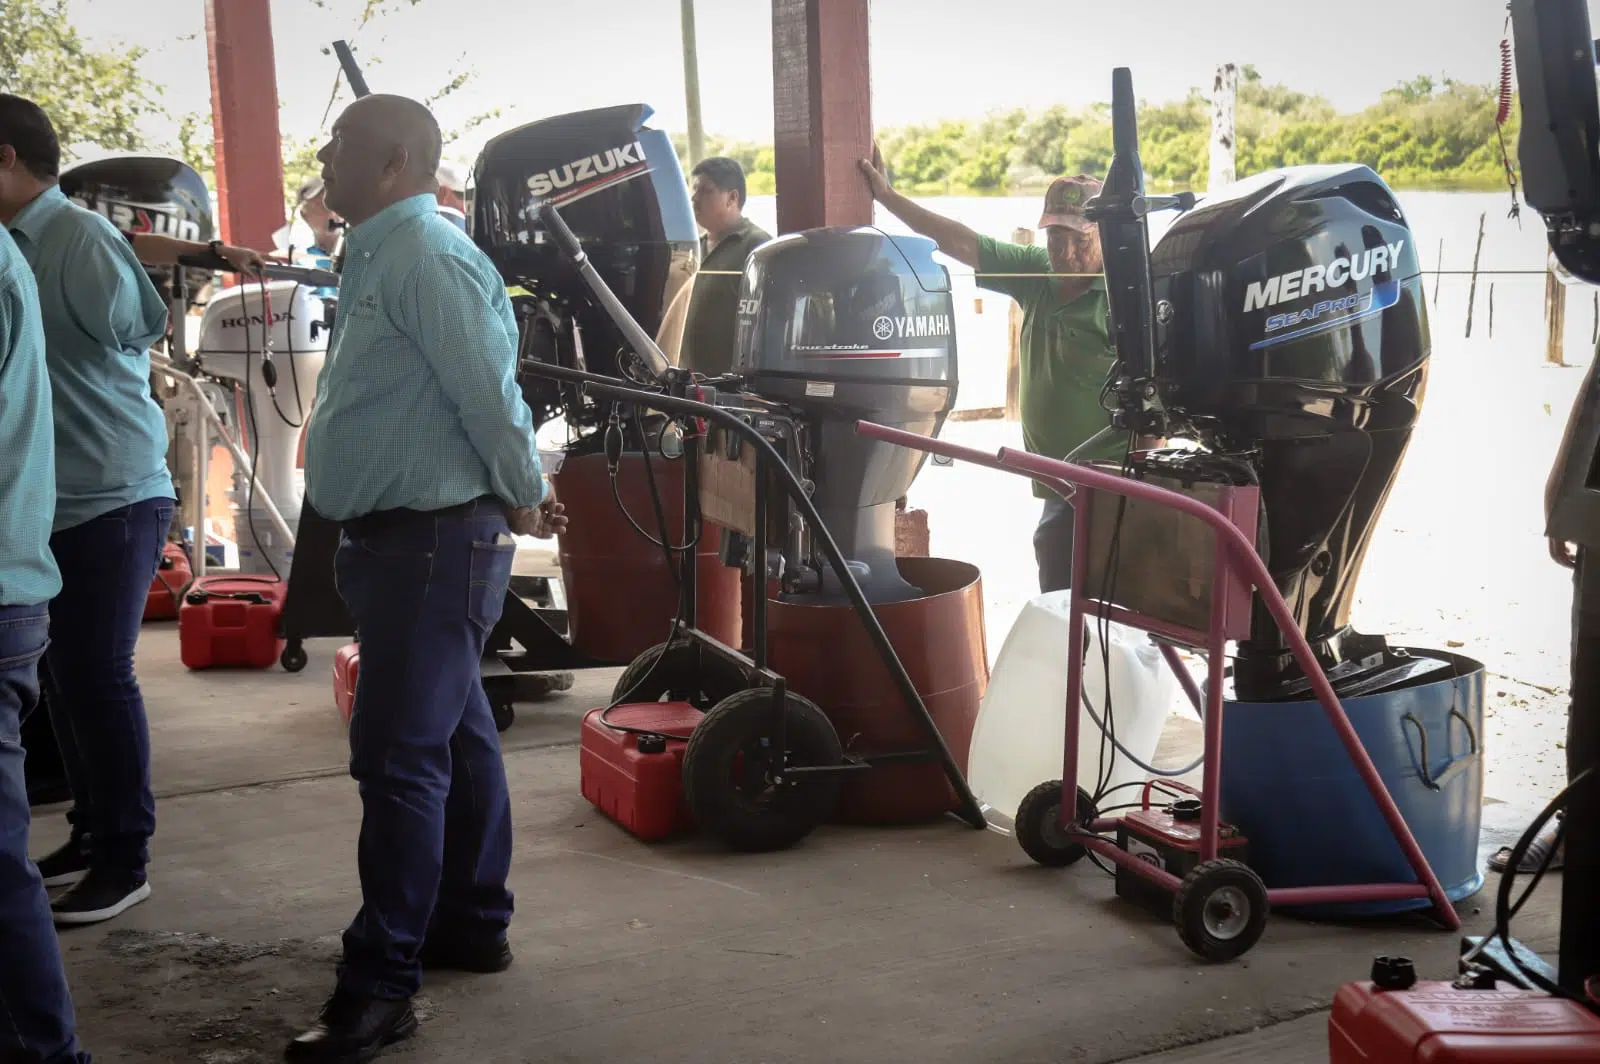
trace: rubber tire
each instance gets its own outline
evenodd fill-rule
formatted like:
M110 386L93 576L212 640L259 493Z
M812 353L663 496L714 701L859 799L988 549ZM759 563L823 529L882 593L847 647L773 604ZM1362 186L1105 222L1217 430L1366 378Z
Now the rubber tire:
M511 727L515 720L515 709L512 703L506 702L492 704L493 719L498 732L504 733Z
M766 737L772 718L772 690L760 688L739 690L716 704L702 719L686 745L682 768L685 799L699 827L734 851L767 852L791 848L834 813L842 783L840 775L813 775L796 784L787 784L780 798L760 808L749 801L732 778L735 757L753 743ZM815 704L791 692L785 692L785 735L792 762L800 766L839 765L843 760L843 747L831 722Z
M1071 866L1087 855L1087 847L1080 843L1062 844L1055 822L1059 816L1064 784L1060 779L1038 785L1024 797L1018 808L1014 823L1014 834L1023 851L1033 860L1044 867L1061 868ZM1092 797L1080 786L1077 790L1077 811L1079 820L1093 820L1098 814Z
M1173 917L1182 941L1197 956L1210 963L1224 963L1244 955L1259 941L1265 928L1270 908L1266 887L1258 875L1244 863L1228 859L1218 859L1198 865L1186 876L1174 898ZM1235 888L1245 894L1250 911L1244 928L1232 939L1218 939L1205 925L1206 908L1212 895L1222 888Z
M308 664L308 656L302 645L290 642L280 655L280 665L286 672L297 673L303 670Z
M670 645L663 643L651 647L634 659L617 680L611 696L611 704L656 702L674 693L688 692L690 703L705 711L747 687L747 679L740 669L691 640L677 640Z

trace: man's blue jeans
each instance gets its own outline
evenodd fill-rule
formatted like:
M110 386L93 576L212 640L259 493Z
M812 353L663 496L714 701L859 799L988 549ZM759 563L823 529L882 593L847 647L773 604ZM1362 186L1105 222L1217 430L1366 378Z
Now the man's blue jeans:
M338 589L356 624L361 664L350 727L351 773L358 783L364 809L357 855L363 906L345 934L340 984L355 995L408 998L420 989L419 949L426 934L501 939L512 915L513 899L507 886L512 844L510 805L497 731L479 673L484 644L501 614L515 551L502 505L482 499L440 514L392 512L347 522L334 562Z
M127 873L142 881L148 860L149 841L155 830L155 810L150 775L150 747L145 707L134 671L134 654L147 598L173 518L174 501L154 498L120 508L52 535L50 545L62 575L63 588L50 605L52 640L47 655L51 720L72 792L74 834L87 833L91 866Z
M28 848L30 817L24 772L24 752L20 742L21 719L38 704L37 665L48 644L49 621L48 606L0 606L0 1060L10 1064L87 1064L90 1058L78 1049L75 1036L75 1017L47 895Z
M1074 512L1070 504L1053 492L1046 498L1033 539L1039 575L1040 593L1047 593L1069 589L1072 579L1073 549L1075 533Z

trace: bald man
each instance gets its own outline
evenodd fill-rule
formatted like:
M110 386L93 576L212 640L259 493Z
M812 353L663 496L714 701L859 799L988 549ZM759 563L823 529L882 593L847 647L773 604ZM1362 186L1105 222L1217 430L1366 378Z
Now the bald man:
M356 623L363 664L350 727L351 767L364 807L357 854L363 906L345 933L337 987L316 1024L287 1047L291 1061L359 1061L412 1034L418 1024L410 1005L424 968L496 973L512 962L506 934L514 903L507 884L512 842L510 807L497 733L478 673L486 637L499 619L516 548L511 531L546 537L565 529L560 506L547 500L530 417L514 378L518 332L503 282L484 254L436 209L439 127L423 105L393 96L368 96L344 110L320 154L326 204L348 223L338 316L306 435L306 494L312 505L344 530L335 559L336 584Z

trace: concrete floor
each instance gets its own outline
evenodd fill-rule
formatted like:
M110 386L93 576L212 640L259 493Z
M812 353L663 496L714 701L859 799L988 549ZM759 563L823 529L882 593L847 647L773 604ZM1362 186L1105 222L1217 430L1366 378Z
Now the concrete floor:
M1088 865L1058 873L1033 866L1010 839L947 821L895 830L825 828L790 853L736 856L694 839L660 846L637 843L593 811L578 794L575 743L581 713L607 696L614 673L581 673L574 691L523 708L505 740L518 832L513 880L520 910L511 932L518 963L502 976L431 979L420 1002L422 1033L393 1059L594 1064L625 1061L766 1064L782 1062L1086 1062L1244 1059L1269 1064L1326 1060L1324 1011L1339 984L1362 977L1375 953L1407 953L1432 976L1450 972L1455 937L1413 918L1382 926L1321 926L1278 917L1251 955L1228 967L1197 965L1168 925L1114 900L1108 879ZM62 934L85 1043L102 1061L230 1064L273 1060L330 989L339 931L358 905L353 856L360 804L344 769L344 732L331 700L332 641L312 641L305 673L188 673L179 662L173 625L150 625L141 643L139 665L152 723L160 827L154 844L153 898L111 924ZM1554 947L1556 890L1545 889L1518 918L1517 932L1538 949ZM34 844L39 853L59 842L66 826L56 810L38 810ZM1462 905L1470 926L1487 926L1488 893ZM1163 756L1195 741L1178 720Z

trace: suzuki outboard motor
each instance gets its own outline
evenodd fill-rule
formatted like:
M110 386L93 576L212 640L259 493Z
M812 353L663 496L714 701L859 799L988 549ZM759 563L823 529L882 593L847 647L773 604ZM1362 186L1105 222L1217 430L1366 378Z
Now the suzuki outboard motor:
M617 361L626 344L621 333L538 222L537 207L554 204L602 278L645 331L656 336L672 297L693 274L698 254L698 234L682 170L667 134L644 126L653 111L645 104L636 104L566 114L522 126L489 140L476 162L470 215L471 233L509 285L523 289L513 299L520 325L523 358L625 378L629 367ZM564 413L575 427L594 427L606 414L573 389L542 378L527 378L523 390L538 424Z
M747 262L741 290L736 369L752 393L796 411L805 427L817 508L870 602L891 602L922 596L899 576L895 560L895 502L906 495L926 455L857 435L853 425L863 419L929 436L937 436L956 400L957 376L953 297L948 272L932 258L937 245L920 236L891 237L873 228L827 229L785 235L758 248ZM824 564L814 565L822 580L816 589L784 597L845 601L836 579Z
M1357 165L1288 168L1251 177L1194 203L1192 197L1145 197L1130 73L1119 68L1113 78L1115 156L1103 193L1086 207L1100 228L1119 364L1107 386L1116 408L1113 424L1127 431L1196 441L1203 451L1159 451L1132 464L1189 483L1199 474L1260 484L1258 550L1308 643L1339 694L1372 693L1414 679L1442 662L1417 659L1349 629L1348 616L1364 555L1418 418L1431 346L1415 240L1391 190L1371 169ZM1302 698L1310 687L1258 595L1249 638L1239 644L1234 669L1235 696L1246 703ZM1150 250L1145 219L1150 210L1191 207Z
M152 155L132 154L107 157L71 166L62 172L58 184L67 198L108 218L119 230L129 234L151 234L204 243L214 238L212 196L202 177L191 166L175 158ZM205 270L185 270L187 297L190 303L203 302L205 292L214 276ZM172 296L173 267L147 267L147 271L170 304Z

